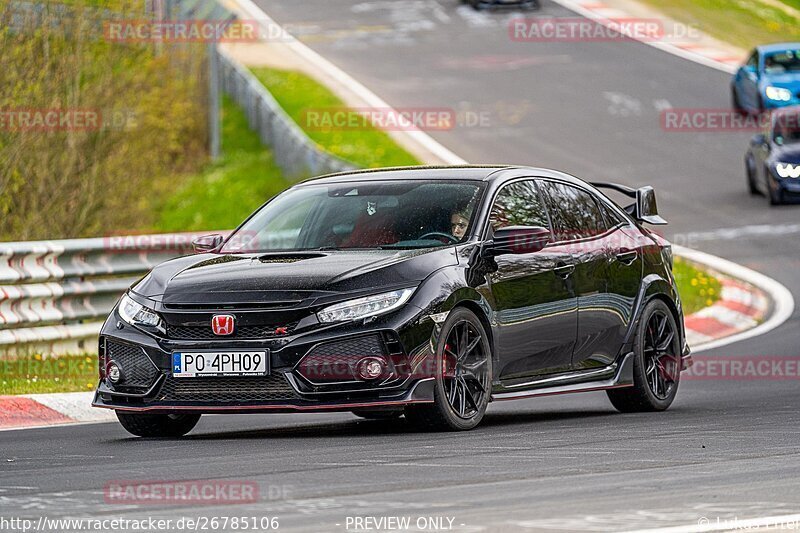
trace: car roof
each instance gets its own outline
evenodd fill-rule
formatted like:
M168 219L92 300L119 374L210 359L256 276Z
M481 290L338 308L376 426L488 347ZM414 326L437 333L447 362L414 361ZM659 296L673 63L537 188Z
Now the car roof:
M399 180L445 181L449 180L493 182L500 182L519 177L548 177L579 184L586 185L584 181L559 171L543 168L523 166L501 165L441 165L437 166L415 166L382 168L346 171L307 179L299 185L312 185L332 183L342 183L358 181Z
M397 179L442 180L469 180L482 181L495 172L506 167L502 165L428 165L426 166L408 166L362 169L351 170L325 175L305 180L301 183L332 183L356 181L389 180Z
M784 51L790 49L796 49L800 48L800 42L789 42L785 43L774 43L770 44L760 45L756 47L758 51L762 53L767 52L771 52Z

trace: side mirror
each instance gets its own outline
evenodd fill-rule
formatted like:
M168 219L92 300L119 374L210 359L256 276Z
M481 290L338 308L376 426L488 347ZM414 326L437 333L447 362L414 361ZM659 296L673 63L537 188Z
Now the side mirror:
M508 254L521 254L534 253L542 250L551 239L551 232L546 228L535 226L512 226L499 229L495 231L492 243L488 250L490 256L496 256Z
M784 143L784 137L781 135L775 135L774 138L774 143L778 146L782 146Z
M195 252L200 253L211 252L218 248L223 243L223 237L218 234L212 234L210 235L200 236L193 240L192 243Z
M636 208L634 216L637 220L649 223L655 225L663 225L668 224L666 220L659 216L654 189L649 186L645 186L636 190Z

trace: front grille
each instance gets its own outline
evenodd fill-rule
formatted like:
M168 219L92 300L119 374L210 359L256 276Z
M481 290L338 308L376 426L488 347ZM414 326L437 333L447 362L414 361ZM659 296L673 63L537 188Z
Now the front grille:
M369 335L337 341L327 342L319 345L312 350L309 355L330 358L331 356L348 357L361 357L383 355L383 349L379 335Z
M324 343L311 350L299 363L297 370L302 376L312 383L339 382L358 381L356 374L356 367L358 362L365 357L372 356L382 356L384 352L381 341L378 335L372 335Z
M141 347L110 341L106 342L106 361L116 361L122 369L123 379L116 388L132 387L139 388L149 388L158 376L158 370L144 352Z
M297 323L296 322L288 325L268 325L236 326L233 335L225 336L218 336L213 333L210 325L198 326L181 326L167 325L167 336L172 339L191 340L248 339L261 339L285 336L292 332ZM285 332L277 332L278 327L286 328Z
M168 375L156 399L161 402L232 403L282 401L298 399L293 389L284 376L279 373L266 376L242 377L218 377L178 378Z

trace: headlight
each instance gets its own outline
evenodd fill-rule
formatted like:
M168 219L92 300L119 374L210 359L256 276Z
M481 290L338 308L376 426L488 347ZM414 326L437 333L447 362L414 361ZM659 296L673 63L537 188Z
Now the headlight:
M327 307L317 313L320 322L327 323L355 320L386 313L398 308L407 302L415 290L409 288L350 300Z
M800 164L781 163L777 163L775 168L778 175L782 178L800 178Z
M125 294L120 301L117 312L123 320L129 324L133 325L158 326L161 321L160 317L152 310L136 302Z
M783 101L787 101L791 100L792 94L790 90L783 88L778 87L768 86L765 91L766 97L772 100Z

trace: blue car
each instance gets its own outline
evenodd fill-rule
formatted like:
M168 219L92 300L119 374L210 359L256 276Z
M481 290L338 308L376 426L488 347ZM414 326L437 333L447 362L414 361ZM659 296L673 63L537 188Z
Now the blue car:
M732 81L732 102L734 109L743 113L758 114L764 111L785 106L800 105L800 43L782 43L756 47L751 53L746 63L738 69Z

